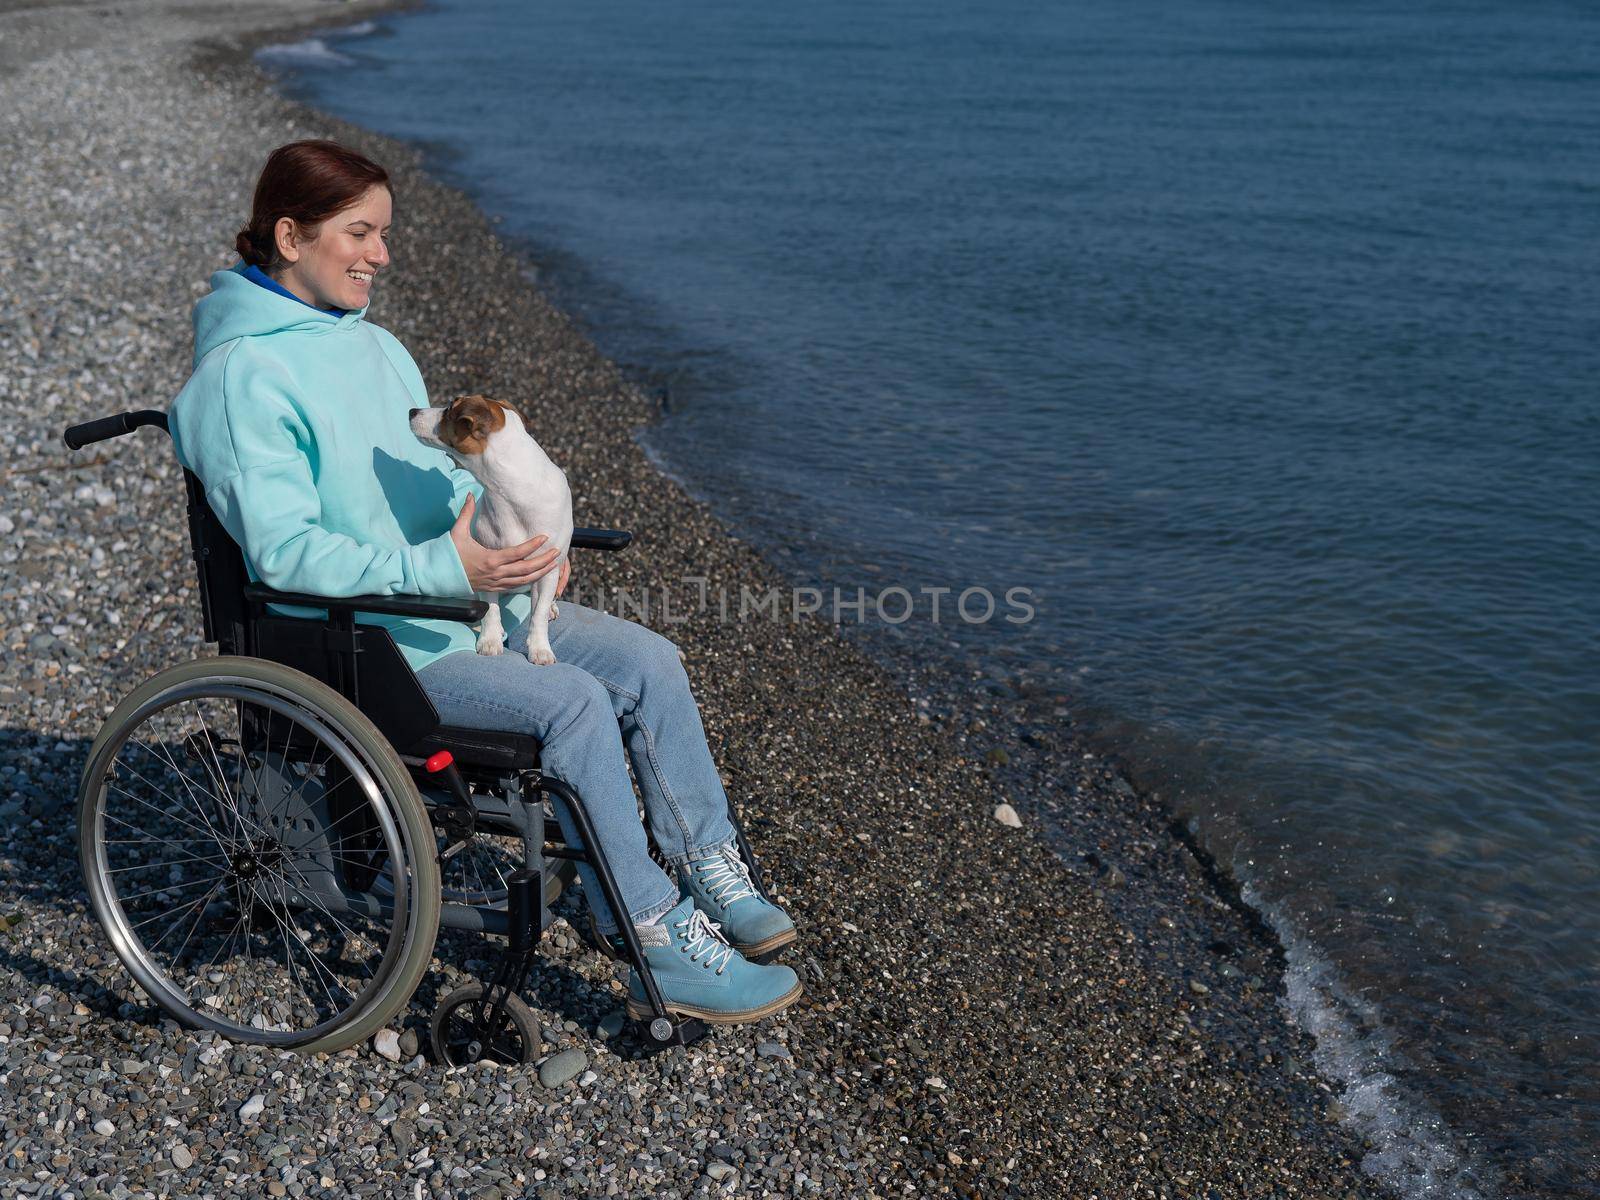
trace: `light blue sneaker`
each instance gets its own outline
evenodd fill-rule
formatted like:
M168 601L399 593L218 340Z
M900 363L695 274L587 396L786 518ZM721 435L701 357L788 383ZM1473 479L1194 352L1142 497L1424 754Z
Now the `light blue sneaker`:
M723 939L716 925L687 896L656 925L635 927L647 961L668 1011L678 1015L696 1017L710 1024L733 1024L757 1020L781 1011L801 995L802 985L794 971L783 965L759 965L748 961ZM628 1014L633 1020L652 1017L638 972L630 972Z
M752 958L770 954L794 941L797 935L794 923L783 910L762 897L756 889L748 868L738 853L737 843L728 843L709 856L683 864L677 871L681 895L692 897L696 906L719 924L727 941L744 955Z

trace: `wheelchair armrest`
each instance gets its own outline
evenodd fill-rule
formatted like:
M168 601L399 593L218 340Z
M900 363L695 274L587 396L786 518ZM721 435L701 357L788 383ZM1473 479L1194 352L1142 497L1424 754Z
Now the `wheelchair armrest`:
M472 623L482 619L487 612L487 603L472 597L442 597L407 595L371 595L348 597L330 597L279 591L258 583L247 583L243 590L247 600L257 603L322 608L334 612L363 612Z
M419 596L399 594L344 597L329 597L279 591L258 583L247 583L243 590L247 600L254 603L322 608L334 612L362 612L473 623L483 618L487 612L487 603L476 598ZM631 532L594 528L574 528L571 547L614 551L624 549L632 540Z
M632 542L632 532L592 528L574 528L570 544L572 548L580 548L616 551L624 549Z

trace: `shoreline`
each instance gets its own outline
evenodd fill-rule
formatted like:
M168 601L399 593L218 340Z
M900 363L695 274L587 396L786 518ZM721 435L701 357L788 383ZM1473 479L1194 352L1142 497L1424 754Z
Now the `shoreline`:
M717 759L746 803L759 851L802 921L808 997L788 1020L717 1035L661 1069L604 1053L592 1027L613 1006L608 970L572 938L554 958L583 985L536 981L529 998L542 1018L597 1063L590 1106L649 1085L655 1104L719 1087L742 1134L726 1159L692 1119L654 1130L707 1191L706 1161L737 1162L747 1190L804 1188L829 1172L842 1194L1120 1195L1381 1195L1357 1165L1363 1148L1332 1120L1326 1092L1303 1064L1309 1041L1282 1019L1283 948L1216 895L1204 863L1174 840L1160 806L1067 734L1044 755L1085 859L1076 871L1029 828L1004 830L990 816L1001 785L976 754L985 731L920 712L904 684L818 620L769 628L696 620L668 631L685 651ZM382 156L404 197L405 263L375 299L373 317L410 347L434 395L485 389L522 405L552 436L585 513L636 532L633 551L583 569L620 587L701 574L737 583L776 581L778 571L651 465L632 435L655 406L523 277L523 262L466 196L425 176L420 152L276 97L248 57L259 45L330 28L331 13L209 37L157 65L236 108L220 147L229 169L203 207L227 213L243 203L241 168L286 137L326 131ZM33 442L61 478L91 489L88 529L137 503L157 534L135 573L172 613L112 652L127 664L84 686L72 712L51 712L50 689L12 688L8 667L3 763L20 747L69 779L75 741L92 736L100 702L199 647L179 499L155 438L72 460L58 446L60 425L135 404L103 394L67 394ZM74 868L51 879L70 890L23 885L14 866L0 880L6 910L25 910L24 939L48 929L74 945L70 994L94 1015L69 1027L87 1045L122 1040L181 1057L193 1038L156 1025L138 993L82 927ZM297 1078L335 1100L341 1063L415 1080L437 1110L450 1109L442 1072L393 1067L365 1051L317 1062L241 1050L230 1055ZM151 382L187 376L187 297L128 334L147 342ZM476 1132L513 1143L511 1125L549 1126L578 1101L531 1087L540 1105L485 1113ZM96 674L69 650L100 622L52 647L8 612L3 636L36 658L58 653L69 681ZM12 932L0 1008L37 984L14 960L55 971L43 942L21 952ZM582 1184L608 1154L573 1121L571 1164L546 1173L549 1181ZM167 275L192 287L209 256L188 240ZM3 852L40 871L60 833ZM797 1133L826 1132L822 1154L859 1168L815 1167ZM76 581L89 614L101 612L103 579ZM396 9L374 2L341 8L339 25ZM122 490L132 465L157 485L142 499ZM0 588L22 593L21 559L0 565ZM36 337L34 364L73 348ZM30 482L16 506L46 511L44 494ZM787 1056L756 1057L753 1046L776 1037ZM39 798L41 815L64 802L57 783ZM22 1109L0 1101L8 1139ZM11 362L21 339L0 343L0 362ZM202 244L226 252L226 227ZM65 1033L46 1018L44 1048ZM465 1152L435 1164L475 1168ZM1026 929L1057 932L1030 943Z

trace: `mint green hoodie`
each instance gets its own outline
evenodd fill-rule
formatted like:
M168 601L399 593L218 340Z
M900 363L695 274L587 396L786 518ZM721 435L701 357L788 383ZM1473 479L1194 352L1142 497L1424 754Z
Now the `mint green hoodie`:
M251 576L277 589L330 596L373 594L472 595L449 531L466 495L482 488L443 453L420 443L409 429L408 410L429 405L424 382L412 358L390 333L363 320L366 308L334 315L271 291L242 276L243 264L211 275L211 292L195 305L194 373L170 407L170 428L179 460L202 480L212 509L243 550ZM458 623L361 614L361 623L386 626L414 670L475 644L471 628ZM508 623L527 619L527 597L521 595L505 606Z

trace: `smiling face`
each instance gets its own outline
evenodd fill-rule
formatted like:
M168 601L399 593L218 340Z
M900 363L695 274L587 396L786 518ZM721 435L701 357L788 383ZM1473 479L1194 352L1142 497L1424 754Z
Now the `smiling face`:
M321 309L362 309L368 305L375 275L390 263L387 241L392 215L392 199L387 187L374 186L355 202L308 231L289 217L280 218L274 231L282 264L271 272L274 278L296 296Z

